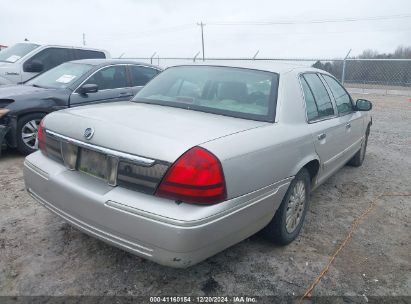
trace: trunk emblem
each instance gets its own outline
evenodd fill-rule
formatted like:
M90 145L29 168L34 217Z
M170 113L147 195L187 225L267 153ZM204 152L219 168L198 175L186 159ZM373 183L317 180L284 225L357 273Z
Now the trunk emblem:
M92 128L87 128L86 130L85 128L84 135L85 139L89 140L93 137L94 133L94 129Z

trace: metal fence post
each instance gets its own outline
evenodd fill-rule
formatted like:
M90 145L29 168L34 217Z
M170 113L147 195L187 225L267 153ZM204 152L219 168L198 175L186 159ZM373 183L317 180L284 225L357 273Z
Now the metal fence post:
M252 59L253 60L255 60L259 52L259 50L257 50L257 51L254 55Z
M350 49L345 57L343 61L343 65L342 72L341 83L344 84L345 78L345 77L346 61L351 51L351 49Z
M193 58L193 62L195 62L197 57L200 53L201 52L197 52Z
M154 52L152 56L150 58L150 64L153 64L153 59L157 52Z

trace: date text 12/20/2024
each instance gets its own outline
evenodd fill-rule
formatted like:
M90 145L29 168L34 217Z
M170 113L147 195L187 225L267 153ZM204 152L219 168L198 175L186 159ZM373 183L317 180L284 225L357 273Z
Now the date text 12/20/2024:
M234 296L230 297L224 296L199 296L195 297L185 296L178 297L180 296L169 297L150 297L150 303L257 303L257 299L255 297L243 296Z

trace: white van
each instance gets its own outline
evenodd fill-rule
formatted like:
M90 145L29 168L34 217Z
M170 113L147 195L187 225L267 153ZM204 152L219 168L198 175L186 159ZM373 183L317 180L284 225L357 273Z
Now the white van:
M46 71L64 62L78 59L101 58L111 58L107 51L95 49L68 46L48 45L43 45L25 42L23 43L18 43L10 47L0 51L0 85L22 83L32 78L38 74Z

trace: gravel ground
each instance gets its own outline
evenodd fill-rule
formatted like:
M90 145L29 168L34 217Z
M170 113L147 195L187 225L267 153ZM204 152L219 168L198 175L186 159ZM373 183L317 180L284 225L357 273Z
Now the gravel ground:
M353 220L362 213L376 196L383 192L411 192L411 101L409 97L368 95L364 97L374 101L373 122L366 159L361 168L345 167L312 194L311 204L301 236L293 243L285 247L275 246L266 241L258 234L188 269L182 270L163 267L130 254L81 233L39 205L25 192L22 174L23 158L13 151L7 151L0 160L0 295L143 295L147 296L164 295L276 295L284 296L301 295L319 273L339 244L345 238ZM377 206L358 227L351 241L340 253L328 272L312 293L317 296L411 296L411 197L387 197L379 200Z

